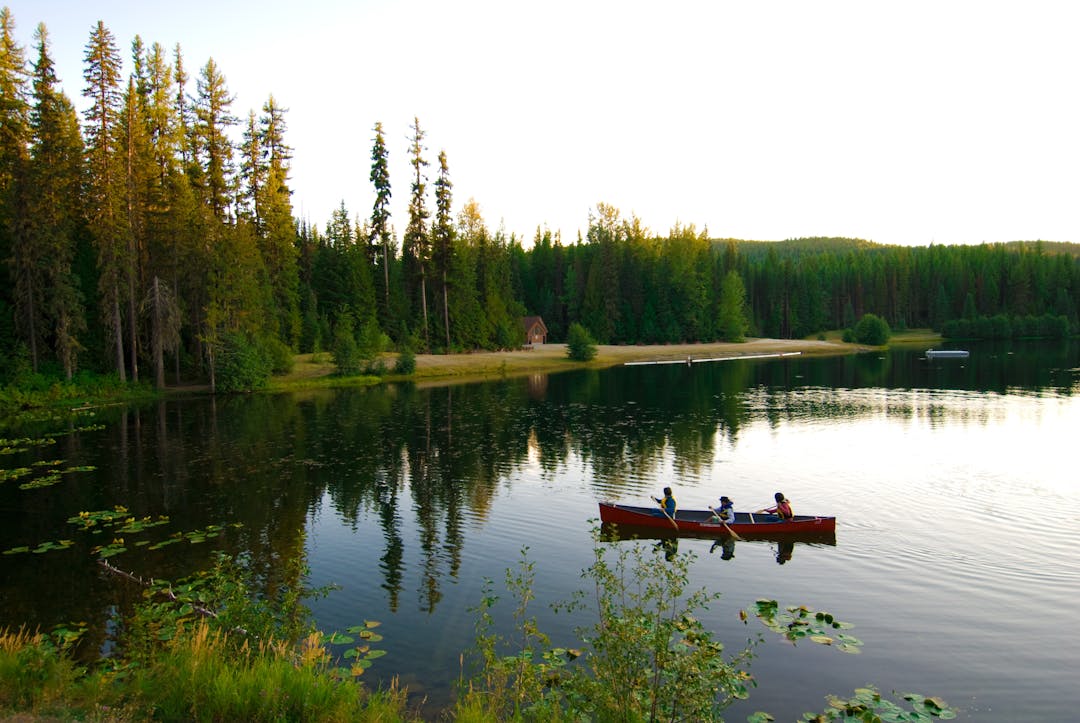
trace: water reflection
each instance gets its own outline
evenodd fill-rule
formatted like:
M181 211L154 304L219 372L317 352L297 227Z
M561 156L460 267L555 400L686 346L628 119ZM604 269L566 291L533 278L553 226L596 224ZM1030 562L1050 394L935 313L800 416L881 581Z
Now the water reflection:
M734 447L748 426L764 419L775 427L792 420L853 419L892 416L935 423L948 418L989 425L1005 413L991 404L967 404L962 394L984 395L986 391L1070 396L1077 389L1077 343L1048 347L1001 345L975 349L965 362L923 360L921 350L834 358L635 367L426 388L412 386L162 402L148 407L103 412L104 429L56 434L57 447L13 453L4 466L21 467L60 456L70 465L94 466L94 472L68 478L56 487L27 491L10 482L0 486L0 551L59 538L70 533L66 520L81 511L126 506L135 517L169 515L172 525L161 534L233 523L220 548L247 556L268 594L298 581L281 577L308 544L307 534L316 516L330 514L354 537L372 529L380 588L390 613L412 605L427 615L435 614L461 572L466 544L484 545L468 532L489 520L499 488L531 469L542 483L573 463L582 467L581 481L597 499L616 498L655 486L669 466L678 477L699 477L714 466L719 450ZM39 556L11 555L0 558L0 625L49 625L73 619L94 620L102 631L114 605L127 605L139 595L98 574L88 553L93 541L81 540L71 550ZM157 551L132 547L120 563L136 575L174 579L212 564L209 544ZM791 562L796 540L777 544L776 563ZM533 515L559 515L558 493ZM735 548L721 543L720 559L733 560Z

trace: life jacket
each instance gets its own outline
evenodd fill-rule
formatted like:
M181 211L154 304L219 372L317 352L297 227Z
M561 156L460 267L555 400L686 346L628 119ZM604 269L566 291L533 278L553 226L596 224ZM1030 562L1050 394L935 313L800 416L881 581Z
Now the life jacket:
M793 518L793 512L789 501L785 499L783 502L778 503L776 510L776 514L785 519Z
M674 517L676 511L677 505L675 498L672 496L665 496L661 504L664 509L670 516ZM670 504L670 510L669 507L669 502Z
M719 509L719 517L726 522L734 522L734 515L733 504L724 504Z

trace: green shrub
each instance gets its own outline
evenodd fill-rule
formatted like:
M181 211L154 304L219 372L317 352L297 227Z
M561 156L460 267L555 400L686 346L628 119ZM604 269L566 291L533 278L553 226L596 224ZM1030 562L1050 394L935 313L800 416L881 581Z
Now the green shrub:
M381 354L386 350L390 343L389 337L385 334L373 319L361 325L357 343L357 354L359 358L361 370L365 373L379 375L385 373L385 366L380 358ZM410 339L406 344L411 347L412 343Z
M886 345L891 335L891 331L886 321L882 318L870 313L863 315L853 330L853 338L857 343L877 346Z
M265 388L271 375L271 362L261 346L242 333L234 332L225 335L217 354L215 375L216 389L221 392L247 392Z
M295 361L294 351L286 343L273 336L265 336L261 341L262 352L268 359L273 374L287 374L292 371Z
M575 322L569 327L567 339L567 356L574 361L588 361L594 358L597 352L596 346L596 342L591 335L588 330L579 323Z
M410 375L414 373L416 368L416 359L415 354L410 346L404 346L400 352L394 367L394 373L402 375Z
M339 375L344 376L354 376L360 374L362 361L353 331L353 323L350 315L344 313L338 320L335 326L331 353Z

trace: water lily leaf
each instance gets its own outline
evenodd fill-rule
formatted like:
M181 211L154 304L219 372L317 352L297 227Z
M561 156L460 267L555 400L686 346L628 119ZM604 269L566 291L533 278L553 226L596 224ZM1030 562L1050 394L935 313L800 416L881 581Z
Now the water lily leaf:
M351 644L356 641L351 637L338 632L332 632L327 640L328 644Z
M29 552L30 548L27 546L19 546L7 550L2 553L5 555L11 555Z
M811 635L810 638L813 642L821 644L830 645L835 641L831 638L824 635Z
M841 643L841 644L833 646L834 647L842 652L852 654L861 654L862 650L860 647L852 645L845 643Z

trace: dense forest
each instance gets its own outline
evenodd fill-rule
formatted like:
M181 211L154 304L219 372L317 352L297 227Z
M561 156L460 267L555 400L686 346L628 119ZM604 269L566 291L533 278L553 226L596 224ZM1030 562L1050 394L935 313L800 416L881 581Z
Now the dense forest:
M0 291L0 383L38 372L70 378L80 369L114 373L122 380L213 379L223 365L252 350L270 359L288 359L292 353L326 350L344 337L368 350L388 345L433 352L519 347L523 342L522 315L542 315L553 341L562 341L572 323L580 323L601 343L658 343L739 339L747 334L795 338L850 326L865 313L877 314L894 328L929 327L954 334L1011 335L1077 333L1080 301L1080 256L1077 245L1040 242L970 246L897 247L850 239L801 239L778 242L715 240L692 225L676 225L662 237L600 202L590 216L586 235L568 243L542 226L529 241L488 227L472 198L455 212L449 161L444 150L432 162L418 118L403 153L410 169L408 216L399 239L390 212L390 152L381 123L372 126L370 175L375 204L362 214L341 206L323 226L295 218L291 201L287 110L271 95L259 110L236 117L223 72L211 58L193 76L180 50L133 39L127 78L116 39L100 21L85 46L81 117L57 80L45 26L39 24L30 50L14 41L14 17L4 7L0 19L0 255L6 277Z

